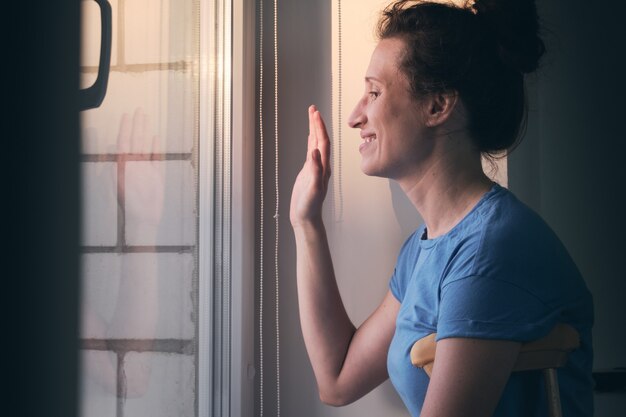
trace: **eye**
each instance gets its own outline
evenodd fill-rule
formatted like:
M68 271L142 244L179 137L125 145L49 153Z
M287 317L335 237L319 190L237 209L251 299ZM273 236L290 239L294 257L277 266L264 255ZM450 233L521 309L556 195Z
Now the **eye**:
M376 91L371 91L367 93L371 100L372 100L376 99L380 94L380 92Z

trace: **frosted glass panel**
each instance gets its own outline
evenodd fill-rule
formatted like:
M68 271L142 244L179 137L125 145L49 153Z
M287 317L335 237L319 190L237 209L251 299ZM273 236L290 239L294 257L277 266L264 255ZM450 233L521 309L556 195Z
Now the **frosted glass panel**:
M197 416L197 362L198 215L199 49L199 0L111 0L113 19L111 68L106 97L101 106L81 113L83 209L81 339L82 372L79 409L81 417L114 417ZM97 71L100 42L100 18L98 5L92 0L83 0L81 83L83 88L93 84Z

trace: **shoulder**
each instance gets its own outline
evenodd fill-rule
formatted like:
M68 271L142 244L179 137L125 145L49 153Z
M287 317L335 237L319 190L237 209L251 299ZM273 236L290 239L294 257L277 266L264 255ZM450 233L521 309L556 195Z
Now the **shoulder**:
M521 202L508 190L498 185L494 186L481 200L477 205L439 244L439 252L448 259L448 267L445 280L461 278L468 276L485 275L483 269L485 265L498 264L510 264L510 257L518 253L530 250L533 245L532 236L538 234L543 234L549 229L541 219L531 210Z
M522 202L511 192L507 189L498 186L498 191L478 210L484 232L484 244L502 244L506 245L525 244L532 242L532 246L536 246L537 243L556 244L559 240L546 222L536 213Z
M495 265L521 271L540 270L546 267L564 267L573 265L565 247L555 233L541 217L518 199L514 194L501 187L499 191L488 204L485 204L479 211L482 231L480 245L477 251L477 266L491 267ZM475 270L476 275L490 276L489 271Z
M500 187L496 193L478 209L476 214L477 220L472 234L473 238L468 240L467 248L460 248L458 252L467 251L466 257L471 258L471 267L460 270L448 277L447 282L467 276L477 276L508 284L524 290L546 303L551 304L555 302L555 297L575 298L585 292L585 285L579 271L564 245L553 231L541 217L515 197L510 191Z
M493 191L489 193L449 241L450 264L445 280L449 281L467 276L480 276L509 281L515 284L529 284L529 276L536 276L539 280L550 274L567 275L577 275L577 270L566 249L557 236L542 218L518 199L513 193L503 187L495 186Z

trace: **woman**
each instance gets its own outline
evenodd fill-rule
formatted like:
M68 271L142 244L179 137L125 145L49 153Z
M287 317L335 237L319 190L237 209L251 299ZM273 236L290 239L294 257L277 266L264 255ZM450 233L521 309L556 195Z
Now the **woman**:
M480 0L464 7L426 2L397 1L386 8L379 24L379 40L365 75L365 92L350 117L349 125L360 130L361 170L366 174L396 180L425 222L403 245L384 301L358 329L349 320L339 295L321 213L330 173L329 162L330 144L320 113L312 106L309 110L310 131L306 161L293 188L290 217L296 238L298 292L302 331L323 402L337 406L355 401L389 377L413 416L543 416L547 409L540 375L536 372L510 374L522 343L544 337L559 321L573 325L581 335L581 347L571 354L567 366L558 372L564 416L592 416L591 333L593 314L591 296L569 255L549 227L507 190L490 181L482 171L481 156L507 152L517 144L525 117L524 74L534 71L545 48L539 37L535 2ZM414 342L431 333L437 333L437 353L431 377L411 365L409 353Z

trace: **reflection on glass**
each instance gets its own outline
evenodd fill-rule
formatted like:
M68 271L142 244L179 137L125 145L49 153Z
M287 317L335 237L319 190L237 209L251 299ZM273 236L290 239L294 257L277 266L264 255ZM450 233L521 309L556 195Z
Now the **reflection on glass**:
M198 0L110 0L113 11L113 46L108 90L102 107L81 113L83 193L81 371L80 415L85 417L162 416L194 416L196 412L196 325L197 309L194 292L197 287L197 188L198 77L194 70L198 65ZM83 48L81 72L83 87L91 84L96 75L100 25L97 5L89 0L83 0Z

